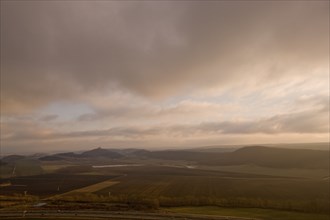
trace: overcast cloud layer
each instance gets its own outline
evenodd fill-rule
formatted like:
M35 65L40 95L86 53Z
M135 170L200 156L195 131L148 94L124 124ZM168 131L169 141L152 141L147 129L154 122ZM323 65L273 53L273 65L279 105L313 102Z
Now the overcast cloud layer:
M1 1L1 147L4 152L18 152L89 148L101 145L105 147L185 147L198 145L277 142L314 142L329 141L329 1L217 1L180 1L142 2L92 1Z

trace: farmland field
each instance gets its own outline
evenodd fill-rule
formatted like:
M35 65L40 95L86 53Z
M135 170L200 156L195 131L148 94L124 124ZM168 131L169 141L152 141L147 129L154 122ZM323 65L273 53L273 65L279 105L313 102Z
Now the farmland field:
M202 166L198 167L201 169L214 170L225 172L231 172L246 173L251 174L270 175L288 177L309 178L317 179L321 179L329 175L329 170L327 169L301 169L295 168L287 169L283 169L264 167L253 165L236 165L234 166Z
M107 195L109 191L115 197L133 197L154 198L159 200L161 206L192 205L206 205L215 204L227 206L236 205L251 207L255 206L303 210L307 209L326 210L329 204L329 190L327 181L321 180L291 178L284 178L243 174L224 172L226 173L217 172L217 175L208 171L174 168L163 168L162 166L156 175L157 167L150 167L148 168L131 168L127 175L119 178L120 183L114 185L95 192L99 195ZM113 173L116 170L117 172L121 169L113 169Z
M238 178L235 174L231 177L227 174L229 176L219 176L203 175L196 170L196 175L191 175L190 171L185 175L176 176L170 175L129 175L120 178L120 183L100 191L97 193L107 192L110 190L116 195L124 194L135 195L145 195L153 197L165 196L168 197L183 197L187 196L206 197L254 197L257 195L262 198L273 199L281 199L286 198L299 199L308 197L311 198L327 198L327 181L320 181L289 179L280 179L272 178L268 179L258 178ZM306 192L303 194L300 192Z
M73 190L74 191L70 191L66 193L64 194L67 195L74 193L92 193L103 189L119 183L119 182L111 180L108 180L98 183L85 187Z
M24 177L17 177L9 179L3 179L2 182L10 181L11 185L9 186L1 187L1 194L4 195L20 194L24 194L26 190L28 194L35 195L43 197L57 194L61 194L75 189L84 187L104 181L114 177L115 176L106 176L100 175L91 177L87 175L76 175L54 174L46 174L44 175L40 175Z
M280 165L272 167L249 163L223 166L204 164L205 161L197 162L191 161L192 156L198 158L198 153L186 154L182 152L176 156L184 158L180 160L170 160L154 158L154 156L171 155L176 153L172 151L160 152L153 154L138 151L137 154L118 159L94 158L77 159L80 154L64 154L74 156L73 160L64 158L57 161L50 157L51 161L23 158L15 161L11 158L1 168L6 171L7 178L0 178L1 187L0 189L1 201L5 204L2 209L19 210L26 206L24 202L29 201L32 209L37 202L46 202L47 206L41 209L57 209L78 210L83 207L93 210L138 210L142 211L153 210L188 213L257 217L263 219L325 219L330 207L329 200L329 182L327 166L317 167L314 162L309 165L282 168ZM102 156L105 152L103 148L90 151L94 154L99 151ZM28 196L21 196L26 192Z
M18 176L22 176L39 175L44 173L39 161L38 160L30 159L24 159L16 161L14 164L10 164L2 165L0 167L0 178L8 178L14 176L12 175Z

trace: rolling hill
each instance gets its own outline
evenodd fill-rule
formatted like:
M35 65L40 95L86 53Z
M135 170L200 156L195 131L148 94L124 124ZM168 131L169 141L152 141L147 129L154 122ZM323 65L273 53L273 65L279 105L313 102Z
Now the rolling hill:
M152 151L137 149L109 149L97 148L80 153L69 152L43 156L38 159L41 161L50 161L67 160L65 161L84 159L95 160L104 159L102 160L115 159L128 159L133 158L148 159L157 159L173 161L186 161L201 165L225 166L238 165L252 165L276 168L296 168L329 169L329 151L323 150L299 149L292 149L258 146L246 146L231 152L202 152L191 150L174 150ZM8 163L23 159L23 156L15 155L2 158L2 162Z

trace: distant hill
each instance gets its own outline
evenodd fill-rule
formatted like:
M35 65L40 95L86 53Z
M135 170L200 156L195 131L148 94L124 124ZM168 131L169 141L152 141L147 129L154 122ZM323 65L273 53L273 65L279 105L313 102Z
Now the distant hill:
M166 160L187 161L198 164L203 165L230 166L233 165L252 165L276 168L316 168L329 169L329 151L323 150L300 149L257 146L247 146L228 152L218 151L213 149L211 150L173 150L151 151L140 149L109 149L97 148L80 153L69 152L56 154L45 156L39 158L40 161L51 161L89 159L93 160L104 159L136 158L145 159L149 158ZM13 155L2 158L2 163L11 163L27 158L24 156Z
M68 152L66 153L60 153L56 154L56 156L61 157L80 157L80 154L77 154L72 152Z
M41 161L55 161L64 160L64 158L58 156L52 155L48 156L44 156L38 159Z
M129 148L131 149L124 149L118 150L118 154L119 153L126 156L137 156L137 157L144 154L148 152L147 150L141 149Z
M51 161L66 160L70 160L75 158L79 158L80 156L80 154L78 154L71 152L67 152L69 153L59 153L57 154L44 156L39 158L39 160L44 161Z
M220 153L200 152L196 151L180 150L166 150L162 151L149 151L143 152L139 155L141 156L154 158L168 160L179 160L194 161L199 162L204 161L208 159L212 159L218 158L214 155L221 155Z
M112 151L112 150L100 148L96 148L89 151L86 151L79 154L71 152L65 153L60 153L52 155L50 155L39 158L39 160L44 161L48 161L67 160L83 158L93 159L102 158L114 159L123 157L123 155L117 152Z
M80 156L84 158L88 158L103 157L115 159L115 158L119 158L123 157L123 155L119 153L106 149L101 148L97 148L92 150L83 152Z
M268 144L262 145L260 146L274 147L279 148L296 149L303 149L320 150L324 150L328 151L330 148L330 143L328 142L321 142L317 143L291 143L273 144Z
M242 147L242 146L223 145L218 145L220 146L209 146L194 148L190 149L186 149L186 151L202 152L206 152L219 153L232 152Z

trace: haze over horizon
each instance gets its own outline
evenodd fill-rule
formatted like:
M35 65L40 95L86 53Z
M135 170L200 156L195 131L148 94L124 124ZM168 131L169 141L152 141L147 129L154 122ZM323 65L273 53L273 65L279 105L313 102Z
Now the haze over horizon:
M166 146L170 148L233 144L329 142L329 1L156 1L125 2L109 1L1 1L1 151L16 153L22 152L71 151L89 149L97 145L105 148L120 147L131 147L157 149Z

